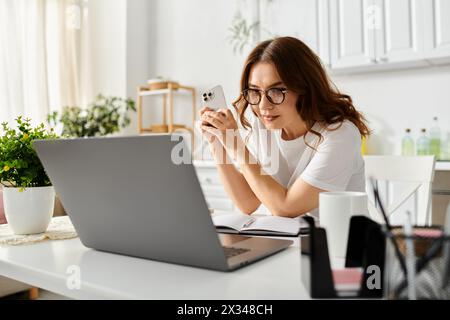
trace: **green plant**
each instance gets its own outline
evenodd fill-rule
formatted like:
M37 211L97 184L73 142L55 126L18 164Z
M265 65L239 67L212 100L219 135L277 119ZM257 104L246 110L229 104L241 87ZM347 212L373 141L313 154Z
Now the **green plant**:
M258 31L259 26L260 22L257 21L249 25L246 20L242 16L241 14L236 14L233 19L231 27L229 29L230 35L228 38L229 43L232 45L234 53L242 53L243 49L247 46L253 46L253 40Z
M102 95L98 95L95 100L86 110L76 106L72 107L65 107L60 114L56 111L47 116L47 120L50 125L55 126L62 123L62 135L72 137L83 137L102 136L114 133L129 125L130 121L128 111L136 111L133 99L124 99L117 97L106 97Z
M231 22L231 26L228 28L229 34L227 38L230 45L232 46L234 54L242 54L245 48L251 48L261 41L277 37L277 35L273 33L265 27L266 23L265 22L267 16L273 15L272 4L273 0L256 0L248 2L245 0L238 0L237 3L238 6ZM248 12L254 11L253 17L250 19L243 17L243 11L248 17Z
M23 120L21 116L16 119L17 129L13 129L9 127L7 122L2 123L3 130L3 134L0 138L0 183L9 187L21 187L19 188L50 186L51 183L33 147L33 141L37 139L56 139L57 137L53 130L47 131L43 124L33 128L30 123L30 119Z

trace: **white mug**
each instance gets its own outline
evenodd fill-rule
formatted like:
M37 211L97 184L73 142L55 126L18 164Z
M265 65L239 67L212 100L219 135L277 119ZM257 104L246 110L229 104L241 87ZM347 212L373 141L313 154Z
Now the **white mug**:
M357 215L369 216L367 194L363 192L356 192L345 191L341 192L321 192L319 195L319 212L320 226L323 227L326 231L328 247L330 257L345 258L346 254L348 236L349 230L350 220L352 216Z

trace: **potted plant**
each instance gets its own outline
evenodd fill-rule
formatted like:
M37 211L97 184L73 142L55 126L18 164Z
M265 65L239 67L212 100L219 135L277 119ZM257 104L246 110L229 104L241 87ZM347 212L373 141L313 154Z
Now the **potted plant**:
M128 111L136 111L134 101L130 99L124 99L117 97L106 97L102 95L98 95L95 100L86 110L76 106L72 107L65 107L60 114L56 111L48 115L47 120L50 125L54 126L62 125L61 135L71 137L84 137L103 136L115 133L129 125L130 121Z
M33 128L30 123L30 119L23 120L21 116L16 119L17 129L8 128L8 123L2 123L3 132L0 138L0 182L3 186L3 196L4 208L6 219L12 230L16 234L27 234L42 233L47 229L53 213L55 193L51 183L33 147L33 140L40 139L55 139L57 137L53 130L47 131L43 124Z

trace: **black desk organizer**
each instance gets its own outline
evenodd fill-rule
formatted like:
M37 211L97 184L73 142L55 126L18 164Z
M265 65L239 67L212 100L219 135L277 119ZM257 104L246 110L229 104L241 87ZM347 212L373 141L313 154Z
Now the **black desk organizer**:
M345 264L345 268L361 267L363 271L362 283L359 291L353 296L356 298L381 298L383 295L383 286L385 258L385 239L381 225L364 216L353 216L351 219L347 247ZM302 281L309 292L312 298L340 298L335 290L330 262L325 229L315 226L313 217L303 217L308 222L310 231L309 236L301 238L302 264ZM381 272L379 282L381 286L380 288L369 289L366 285L368 279L372 274L372 272L366 272L367 267L374 265L379 267ZM348 296L344 298L352 298Z

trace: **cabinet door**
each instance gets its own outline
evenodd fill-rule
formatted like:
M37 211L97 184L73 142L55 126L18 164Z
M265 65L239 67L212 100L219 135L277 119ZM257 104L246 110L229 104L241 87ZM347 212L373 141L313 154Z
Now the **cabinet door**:
M376 34L376 56L377 62L383 63L392 62L403 62L419 60L423 58L424 48L423 23L422 1L418 0L375 0L374 4L381 12L381 21L380 28L375 30Z
M214 164L205 166L203 163L203 167L199 161L196 166L196 170L197 176L199 181L208 206L210 209L230 211L234 209L234 205L232 201L228 196L222 185L218 172Z
M375 63L374 40L374 33L369 24L371 11L373 4L373 0L329 0L330 20L330 42L331 68L334 69L367 66Z
M325 0L284 0L282 1L262 1L260 10L261 28L261 36L263 40L269 38L276 36L292 36L298 38L307 44L321 59L325 65L329 65L328 26L328 2Z
M442 58L441 62L450 62L450 0L428 0L424 3L425 27L425 54L426 58L438 59L433 61L440 63L439 58Z

